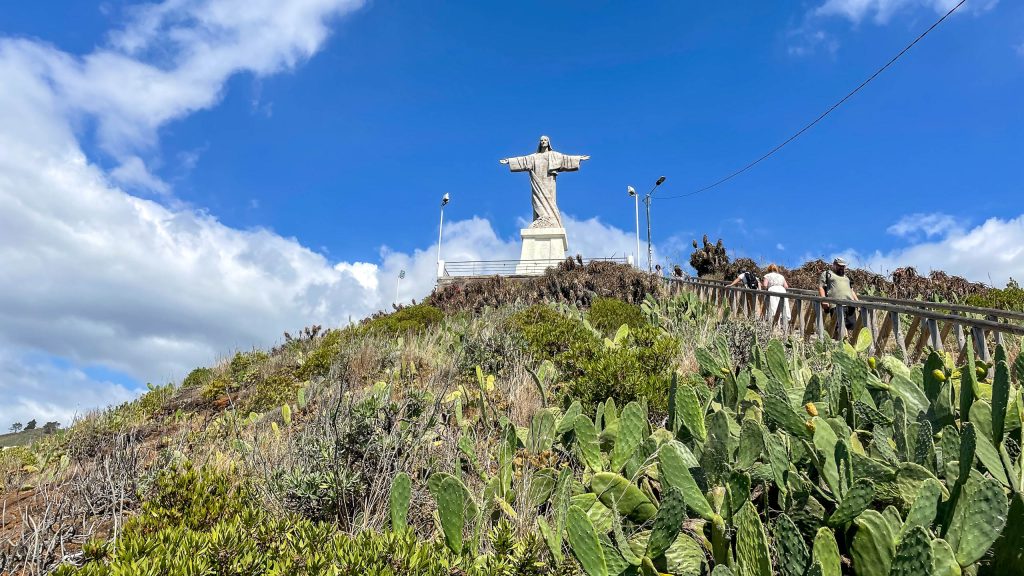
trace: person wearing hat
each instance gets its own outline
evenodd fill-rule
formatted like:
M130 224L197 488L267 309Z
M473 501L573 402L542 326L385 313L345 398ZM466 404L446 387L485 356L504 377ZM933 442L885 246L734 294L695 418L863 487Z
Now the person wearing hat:
M849 278L846 274L847 263L842 257L836 257L833 262L831 269L826 269L820 277L818 291L820 296L824 297L855 301L859 300L851 286ZM852 306L845 306L845 324L848 331L852 330L856 324L856 309ZM822 305L828 309L829 313L834 314L834 310L827 303Z

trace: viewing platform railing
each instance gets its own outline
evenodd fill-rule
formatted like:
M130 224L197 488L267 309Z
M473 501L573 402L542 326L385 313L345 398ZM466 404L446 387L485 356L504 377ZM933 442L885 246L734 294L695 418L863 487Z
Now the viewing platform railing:
M988 362L995 346L1002 343L1005 335L1024 336L1024 313L952 304L863 296L857 301L821 297L815 292L794 288L784 293L728 285L725 281L691 278L667 278L670 291L693 290L701 300L716 305L722 315L727 308L734 314L765 320L788 336L792 334L809 337L841 339L850 335L855 341L861 330L868 330L872 337L871 354L878 354L892 347L898 348L906 359L917 360L927 346L940 351L947 348L958 351L962 360L968 334L972 335L978 359ZM853 328L847 332L845 317L848 306L857 317ZM773 315L769 299L774 297L780 298ZM834 312L826 311L828 305Z
M462 279L498 276L521 277L540 276L547 270L561 263L562 259L545 259L541 260L503 260L481 261L440 261L438 272L438 280L461 278ZM632 257L623 258L591 258L583 259L584 264L596 261L605 261L623 264L632 264Z

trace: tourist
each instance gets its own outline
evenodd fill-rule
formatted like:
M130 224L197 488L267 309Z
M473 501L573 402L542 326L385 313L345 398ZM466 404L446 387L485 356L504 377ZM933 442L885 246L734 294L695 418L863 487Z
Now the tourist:
M755 274L746 270L742 270L737 276L728 286L730 287L742 284L743 287L755 290L760 287L760 282Z
M843 300L857 301L858 297L851 286L850 280L846 273L847 263L842 257L836 257L833 262L831 269L827 269L820 275L818 292L819 296ZM850 332L856 325L856 309L850 305L844 305L845 327ZM823 306L830 314L835 315L835 308L824 302ZM836 335L840 329L837 324Z
M770 292L777 293L786 293L789 287L788 283L784 276L780 273L778 267L773 263L767 267L767 272L762 281L762 287ZM788 325L790 314L790 305L788 299L781 298L777 296L771 296L769 300L770 319L773 323L778 309L780 299L783 300L783 307L780 319L783 325Z

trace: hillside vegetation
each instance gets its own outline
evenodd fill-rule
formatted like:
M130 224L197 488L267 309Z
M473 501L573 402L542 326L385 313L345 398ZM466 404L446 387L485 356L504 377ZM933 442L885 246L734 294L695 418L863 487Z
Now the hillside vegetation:
M668 297L651 278L622 265L569 263L520 285L500 279L450 286L419 304L342 329L309 328L271 350L241 351L216 366L197 368L179 385L155 386L135 401L88 415L70 428L0 453L0 573L82 575L147 574L644 575L779 576L1024 574L1024 462L1021 449L1024 367L1019 341L1008 341L989 364L928 350L922 359L866 355L869 342L821 343L777 339L763 323L721 315L687 294Z

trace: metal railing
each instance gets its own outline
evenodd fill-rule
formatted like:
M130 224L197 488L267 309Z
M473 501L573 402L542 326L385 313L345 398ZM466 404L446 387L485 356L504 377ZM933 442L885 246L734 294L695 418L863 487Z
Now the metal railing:
M480 261L442 261L438 276L440 278L462 278L504 276L536 276L541 275L548 269L556 266L564 260L558 259L545 259L541 260L502 260ZM584 264L597 261L604 261L625 264L631 263L631 258L588 258L583 260Z
M861 330L868 330L872 338L871 354L879 354L890 348L899 349L905 359L917 360L927 346L940 351L948 347L959 351L962 360L968 333L972 336L978 358L987 362L995 345L1003 344L1004 334L1024 336L1024 324L1019 313L992 309L874 297L854 301L823 297L810 291L795 289L785 292L772 292L728 285L723 281L692 278L666 278L671 291L687 289L695 292L700 299L716 305L724 316L726 308L736 315L765 320L788 336L792 334L809 337L841 339L849 336L856 340ZM847 330L847 311L854 315L853 328Z

